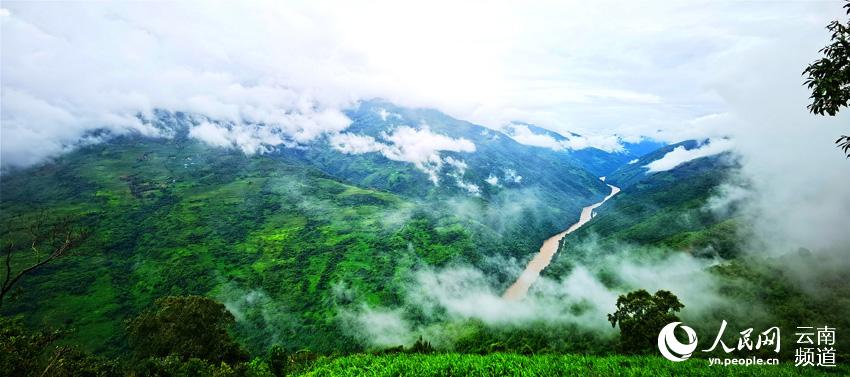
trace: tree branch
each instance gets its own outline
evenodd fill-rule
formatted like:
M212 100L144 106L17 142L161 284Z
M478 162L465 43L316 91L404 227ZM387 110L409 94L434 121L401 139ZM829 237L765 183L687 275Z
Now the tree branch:
M45 217L43 211L27 229L30 236L30 249L34 252L35 262L31 265L21 270L13 276L11 264L11 260L14 249L14 244L10 242L6 248L5 263L6 271L3 283L0 287L0 306L2 306L4 297L22 277L45 265L51 261L65 256L69 250L77 246L88 237L88 233L85 229L73 230L70 219L66 217L61 219L48 230L44 230ZM44 258L40 247L45 244L51 248Z

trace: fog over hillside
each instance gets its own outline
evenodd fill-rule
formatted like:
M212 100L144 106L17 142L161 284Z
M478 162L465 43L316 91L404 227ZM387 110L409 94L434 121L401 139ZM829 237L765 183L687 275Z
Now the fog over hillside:
M10 257L30 252L21 218L42 210L73 216L95 232L80 259L68 258L22 280L21 300L4 306L1 315L24 316L27 327L58 325L81 328L68 343L118 359L133 353L123 326L161 297L190 295L215 299L234 316L228 331L256 358L278 351L292 362L306 347L328 356L403 347L473 352L617 354L619 330L608 321L621 295L640 289L672 291L686 305L679 315L702 334L722 320L791 326L799 318L834 321L848 309L846 271L850 264L850 161L835 146L835 139L850 132L850 108L834 116L815 116L806 109L811 100L802 72L830 39L824 25L843 16L841 1L669 1L401 2L277 1L237 2L9 2L0 3L0 220L12 224L0 229ZM519 301L505 295L546 239L557 253ZM559 240L553 237L574 224L582 228Z
M270 3L251 9L225 4L175 3L143 4L36 4L5 2L0 20L3 29L2 166L27 166L99 138L92 131L158 133L136 117L157 108L192 112L235 122L261 122L276 129L264 139L262 129L212 136L242 140L252 135L273 146L285 147L344 130L350 122L341 112L362 99L381 97L411 106L434 106L458 117L498 129L514 120L534 122L566 134L571 131L592 136L647 136L674 142L689 138L732 136L737 151L745 156L743 174L759 186L753 209L771 213L758 219L789 219L787 205L795 205L795 224L774 224L775 233L822 244L842 235L819 235L817 230L839 232L831 224L848 211L848 191L840 188L849 171L829 145L848 122L846 113L834 118L812 117L802 110L808 99L798 74L827 38L822 28L835 14L832 2L764 4L752 3L713 3L617 5L566 3L553 10L563 17L543 18L542 3L521 8L480 3L412 9L388 2L354 6L320 3L285 7ZM605 8L605 22L589 25L584 20ZM556 65L563 74L544 75ZM473 18L478 21L475 28L464 27Z
M233 121L265 122L281 128L281 135L303 142L326 132L335 133L347 125L338 112L361 99L384 98L403 105L436 107L457 117L499 129L512 121L526 121L566 133L570 131L591 137L607 150L610 135L645 136L671 141L728 134L729 113L754 98L769 105L778 92L728 94L724 88L746 84L770 76L766 69L747 69L749 80L743 83L728 70L763 64L771 55L768 45L796 44L788 53L799 63L810 61L825 40L822 26L832 18L834 5L828 2L771 4L695 2L686 5L661 2L611 6L601 3L532 4L517 10L505 4L472 3L406 7L386 1L357 6L317 2L284 7L270 2L251 9L225 4L182 3L85 5L16 3L6 1L1 21L4 33L3 96L4 166L28 165L67 149L95 128L153 133L135 117L157 108L193 112ZM604 22L586 20L605 9ZM465 27L474 18L476 28Z

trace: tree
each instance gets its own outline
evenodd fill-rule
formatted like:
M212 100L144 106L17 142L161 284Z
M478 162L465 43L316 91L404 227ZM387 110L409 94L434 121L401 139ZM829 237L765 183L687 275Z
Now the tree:
M29 238L28 246L33 255L33 261L17 272L13 272L13 257L18 251L14 242L10 240L4 247L4 272L0 286L0 307L5 297L22 277L35 271L50 262L67 256L71 250L80 245L89 235L86 230L75 226L69 217L65 217L51 222L42 212L29 226L27 230Z
M0 375L15 376L27 376L32 371L39 369L40 356L49 345L61 335L55 332L41 332L31 333L26 330L20 318L6 317L0 317Z
M811 64L803 71L803 75L808 75L804 83L812 92L810 97L812 101L807 107L810 112L814 114L835 116L841 108L846 107L850 104L850 19L845 25L836 20L831 22L826 28L831 34L831 43L820 50L824 56ZM850 159L850 136L842 135L835 142ZM842 7L846 9L846 14L850 17L850 0L846 4Z
M613 313L608 315L609 322L615 327L619 324L621 333L621 347L625 352L636 353L645 352L653 348L660 330L669 323L679 321L675 313L685 307L673 293L661 289L651 296L646 290L641 289L619 296L616 304L617 310Z
M297 351L292 353L288 352L280 345L276 345L270 348L266 357L270 371L277 376L286 376L296 374L310 368L316 361L319 357L319 355L306 349Z
M73 347L52 345L67 332L63 331L29 331L23 324L21 318L15 317L0 317L0 376L38 377L43 376L119 376L124 375L117 360L103 358L89 354Z
M246 361L248 356L238 343L233 340L228 332L228 328L235 323L235 317L220 303L202 296L168 296L156 300L154 308L145 311L135 318L126 322L126 328L130 345L140 358L177 356L184 361L194 358L216 363L224 362L232 364Z
M432 353L435 351L430 342L424 340L422 336L419 336L418 340L411 346L408 352L412 353L416 353L427 354Z

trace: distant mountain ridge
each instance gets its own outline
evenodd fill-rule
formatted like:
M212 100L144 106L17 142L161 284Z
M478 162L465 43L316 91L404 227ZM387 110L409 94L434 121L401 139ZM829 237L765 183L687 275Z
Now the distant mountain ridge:
M664 146L657 149L625 164L618 168L607 177L607 181L620 187L628 187L648 177L646 165L652 162L660 159L677 148L681 147L687 150L690 150L699 147L700 143L696 140L688 140Z
M576 220L581 208L604 197L610 189L598 178L633 157L653 141L625 145L624 152L611 153L593 148L563 151L523 144L503 132L454 118L434 109L408 108L380 100L363 101L345 112L351 123L341 131L318 136L310 141L299 143L282 134L265 133L263 124L238 124L216 120L201 114L156 110L151 118L142 120L173 141L199 139L198 131L204 127L237 136L247 131L277 141L277 145L265 145L254 139L246 146L236 143L216 145L218 140L213 138L211 147L259 152L266 157L291 162L295 161L323 172L344 182L365 188L387 191L415 200L445 200L451 198L475 199L485 203L515 203L519 196L538 211L539 229L543 234L554 232ZM528 124L529 129L561 140L565 136ZM101 135L103 140L109 140L109 135Z
M507 188L538 187L555 194L554 199L587 203L604 196L607 187L596 179L665 144L645 138L636 143L621 141L622 151L609 152L593 147L557 150L524 143L507 129L500 131L453 118L437 110L401 107L380 99L362 102L344 112L352 124L337 134L327 134L303 144L285 139L270 148L251 146L254 150L301 160L325 172L362 186L380 189L414 197L425 197L435 194L462 194L489 197ZM169 137L193 137L193 130L201 122L208 122L221 127L233 127L228 123L198 115L156 109L153 119L144 120ZM564 135L528 123L515 123L528 129L532 133L560 142L567 140ZM569 137L582 137L575 133L569 133ZM272 134L272 138L283 136Z
M569 154L522 144L502 132L451 117L437 110L405 108L383 101L366 101L345 113L353 123L341 133L349 140L365 144L365 148L354 152L352 145L340 145L334 136L326 137L303 149L282 149L278 153L304 161L332 175L362 186L385 190L411 197L438 197L446 195L478 196L484 199L496 198L511 189L532 190L544 202L549 203L569 221L577 215L581 207L603 197L609 191L595 173L586 169L580 160ZM427 144L432 137L435 144L449 144L451 148L465 142L474 147L463 150L435 150L433 155L420 165L403 159L434 146Z
M72 336L87 349L108 352L126 352L121 320L135 315L161 296L196 294L217 298L241 315L234 332L252 351L265 350L285 335L287 350L356 351L363 349L352 338L339 334L339 311L363 304L398 305L411 270L466 264L480 269L495 280L508 283L516 277L493 260L519 260L533 254L543 240L575 222L582 207L600 200L611 191L588 167L594 163L575 152L525 145L501 132L450 117L436 110L406 108L372 100L346 112L351 124L343 130L298 143L259 124L234 124L202 115L157 110L146 122L159 131L160 136L93 134L99 142L86 144L47 163L7 174L0 182L0 220L23 242L27 228L17 219L43 210L55 216L71 216L92 231L93 237L80 249L85 258L66 258L24 282L22 299L2 308L4 314L25 315L29 323L72 326L78 331ZM624 218L629 221L595 229L626 233L643 218ZM612 166L627 157L598 150L591 155ZM645 198L625 191L621 203ZM236 141L224 137L247 137Z
M597 216L566 240L561 249L570 249L569 257L557 256L547 274L554 276L564 273L567 264L578 259L586 261L600 260L601 254L585 254L576 246L591 240L599 245L598 250L614 250L613 245L624 242L634 244L661 247L665 250L677 250L726 257L734 256L739 250L736 237L743 230L730 213L716 213L710 209L709 201L740 165L732 154L724 153L697 158L682 163L668 170L650 173L645 165L660 159L673 150L680 147L690 150L703 145L694 139L663 147L640 158L637 162L623 166L607 178L607 182L622 188L620 193L598 209Z
M542 148L557 149L570 156L585 169L598 176L605 176L627 163L668 144L643 137L635 143L616 137L617 142L621 148L615 151L607 151L593 146L583 145L579 148L573 147L573 139L579 139L578 144L587 143L582 135L572 132L565 136L557 132L524 122L514 122L505 127L505 133L519 141Z

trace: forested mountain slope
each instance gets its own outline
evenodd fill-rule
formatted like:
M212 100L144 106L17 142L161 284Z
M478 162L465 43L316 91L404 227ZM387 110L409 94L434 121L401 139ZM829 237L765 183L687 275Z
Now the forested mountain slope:
M727 181L735 163L731 156L724 154L690 160L668 171L649 173L641 165L634 169L643 170L633 176L616 173L612 176L610 184L622 185L622 192L598 210L597 217L576 233L573 240L578 240L593 234L604 240L609 238L627 242L646 244L675 242L688 232L706 231L713 226L722 226L726 216L713 212L708 205L708 200L714 195L718 195L717 189L723 183ZM715 250L727 255L731 250Z
M391 193L354 187L300 162L213 148L187 138L157 139L130 136L83 148L44 166L3 176L1 207L5 233L25 245L27 226L42 211L50 217L68 216L91 231L91 237L80 247L79 256L58 260L21 281L21 293L1 308L5 314L24 314L29 323L76 328L73 339L95 350L106 351L123 348L121 321L148 306L159 296L197 294L218 298L240 317L239 334L254 349L263 350L282 335L289 347L339 351L355 345L339 334L334 319L334 285L344 284L370 303L395 303L398 284L414 266L441 265L455 261L474 263L483 256L512 253L538 241L518 226L534 227L535 223L512 223L504 230L458 212L447 204L415 202ZM486 211L485 204L474 198L457 204ZM16 254L16 263L27 263L31 256L24 250ZM515 236L502 237L500 230Z
M344 137L331 137L305 149L283 149L281 154L299 158L330 174L362 186L386 190L412 197L437 197L448 194L465 194L486 198L497 197L506 190L517 189L534 191L548 205L564 214L577 213L582 206L594 199L603 197L608 188L592 173L584 169L578 160L567 154L520 144L501 132L450 117L436 110L407 108L376 100L363 102L346 114L353 122L343 133ZM446 148L437 155L425 156L429 148ZM360 142L360 150L356 151L355 142Z
M232 148L212 147L191 137L191 129L207 119L180 113L157 112L153 125L171 135L163 139L136 135L110 136L103 142L85 146L41 166L3 174L0 207L5 237L26 245L28 226L42 213L52 219L66 216L92 233L74 257L60 259L22 280L19 292L0 309L5 314L23 314L30 325L74 328L69 340L101 353L120 353L126 346L121 323L164 295L209 295L225 304L238 318L237 335L253 351L261 352L284 338L288 349L308 348L318 351L356 350L360 346L339 331L336 308L355 296L359 302L378 305L398 305L399 290L414 269L460 263L475 265L490 256L522 257L535 250L542 239L578 218L578 209L604 195L608 187L564 155L518 144L506 136L431 111L393 108L421 129L469 140L476 145L474 152L440 152L436 185L421 167L407 161L393 161L380 153L346 154L334 149L328 138L306 148L284 148L250 156ZM360 107L348 132L375 135L392 132L391 125L379 124L380 112ZM24 249L15 252L15 268L33 260ZM459 182L473 182L482 189L475 193L458 186ZM499 181L489 184L482 181L498 174ZM449 163L452 156L463 165Z

